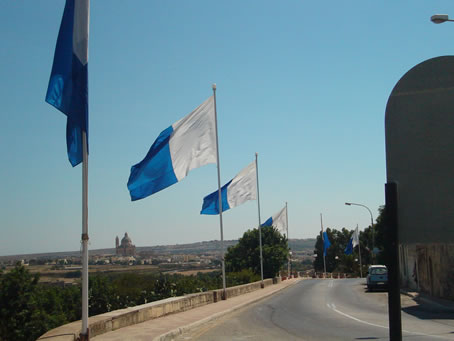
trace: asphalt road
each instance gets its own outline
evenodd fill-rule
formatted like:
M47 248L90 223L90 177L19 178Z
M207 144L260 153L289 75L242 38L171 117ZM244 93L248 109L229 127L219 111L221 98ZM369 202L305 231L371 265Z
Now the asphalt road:
M175 340L199 340L204 341L219 340L223 341L232 340L264 341L271 340L384 340L389 339L387 303L387 292L366 292L364 280L356 279L315 280L305 280L269 298L212 322L190 332L181 335ZM402 325L404 340L454 340L454 314L433 310L424 310L409 298L403 298Z

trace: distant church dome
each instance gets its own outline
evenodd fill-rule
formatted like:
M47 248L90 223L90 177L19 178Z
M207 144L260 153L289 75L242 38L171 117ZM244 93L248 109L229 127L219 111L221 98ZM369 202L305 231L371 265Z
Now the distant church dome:
M129 238L128 233L125 233L125 235L122 239L121 242L121 246L123 247L127 247L132 245L132 240Z
M129 238L128 233L125 233L125 234L121 241L121 243L119 246L119 240L117 235L116 240L115 242L116 244L116 255L119 256L135 256L136 252L136 246L132 244L132 240Z

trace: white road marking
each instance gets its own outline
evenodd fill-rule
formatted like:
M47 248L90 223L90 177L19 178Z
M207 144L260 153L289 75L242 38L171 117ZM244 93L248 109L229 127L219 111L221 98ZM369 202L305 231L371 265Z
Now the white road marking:
M337 313L343 316L351 319L360 323L362 323L368 325L386 329L389 329L389 327L376 324L362 320L343 312L337 309L334 303L330 303L332 304L327 304L328 307ZM444 337L435 335L426 334L418 332L413 332L405 330L402 330L402 332L411 334L416 335L437 338L445 339Z

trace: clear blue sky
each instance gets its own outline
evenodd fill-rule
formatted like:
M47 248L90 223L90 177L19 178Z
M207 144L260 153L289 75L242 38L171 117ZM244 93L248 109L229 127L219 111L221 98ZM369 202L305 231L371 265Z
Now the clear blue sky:
M89 232L91 249L113 247L115 236L128 232L136 246L195 242L220 238L218 216L200 216L202 198L217 188L216 165L210 165L194 170L181 182L143 200L131 203L126 184L131 166L142 159L160 132L191 111L212 94L211 83L217 83L221 176L223 184L254 159L254 153L258 151L262 221L277 212L288 202L289 214L289 234L291 238L314 238L319 231L322 212L325 227L353 229L358 223L361 230L371 222L368 212L360 207L346 207L344 201L359 202L370 207L376 219L378 207L384 203L385 164L384 115L387 99L397 81L416 64L433 57L452 54L454 49L454 24L433 25L428 19L435 13L454 14L453 1L264 1L149 1L91 0L89 66L90 140L89 176ZM4 1L0 1L0 125L1 190L0 203L0 255L76 250L80 247L81 223L81 165L73 169L67 160L65 138L66 116L44 102L64 1ZM224 239L235 239L257 224L257 203L252 201L224 213Z

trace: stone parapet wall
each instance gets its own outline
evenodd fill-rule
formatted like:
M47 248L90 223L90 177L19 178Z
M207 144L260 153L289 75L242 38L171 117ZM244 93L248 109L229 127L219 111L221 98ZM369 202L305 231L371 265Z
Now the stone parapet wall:
M181 297L174 297L137 306L114 311L94 316L89 318L90 337L94 337L101 334L121 328L170 314L184 311L199 307L208 304L214 303L221 300L223 289L216 290L186 295ZM37 340L64 341L74 341L80 332L81 325L81 321L77 321L59 327L49 331ZM228 298L244 294L261 288L261 281L252 283L226 288L226 297ZM280 283L280 278L264 280L264 286Z

